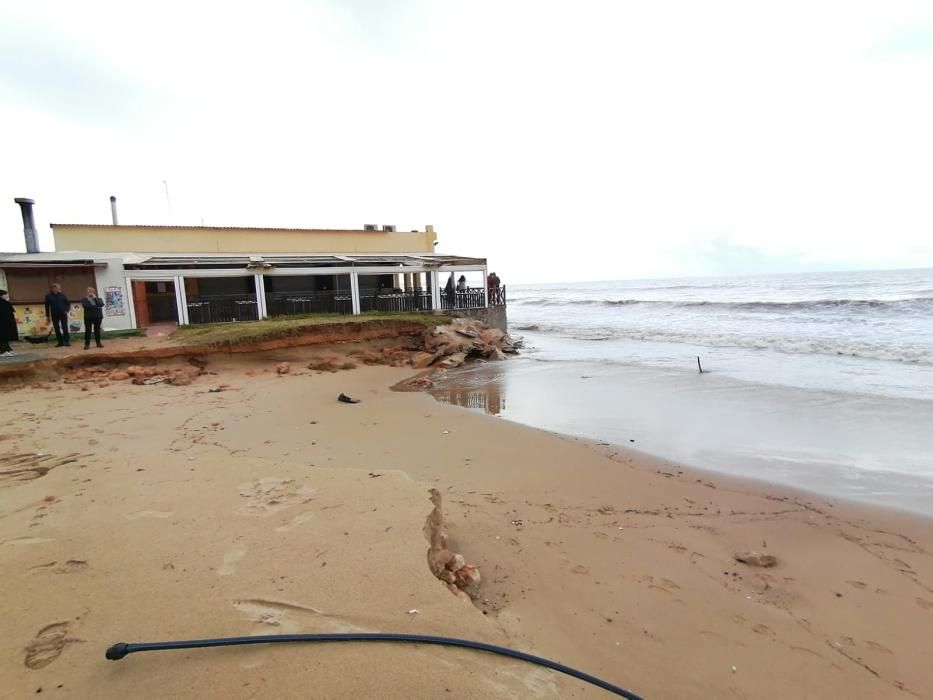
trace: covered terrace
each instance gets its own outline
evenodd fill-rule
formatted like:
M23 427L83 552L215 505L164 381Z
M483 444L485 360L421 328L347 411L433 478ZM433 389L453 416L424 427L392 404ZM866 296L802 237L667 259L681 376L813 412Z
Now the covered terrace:
M317 313L358 314L368 312L431 312L437 310L476 309L505 304L504 288L491 294L486 285L487 269L485 259L433 254L386 255L382 254L322 255L313 254L217 255L194 255L161 255L125 262L124 269L136 325L143 325L164 307L173 310L179 324L257 320L268 317Z

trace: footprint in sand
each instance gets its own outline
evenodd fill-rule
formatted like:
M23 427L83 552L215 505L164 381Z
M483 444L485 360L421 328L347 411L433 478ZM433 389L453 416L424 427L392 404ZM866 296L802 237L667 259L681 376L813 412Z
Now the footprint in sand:
M54 541L55 540L50 538L28 537L20 537L2 542L3 545L17 546L22 545L28 545L45 543Z
M234 602L234 607L248 620L257 624L256 634L266 634L270 632L266 627L277 627L279 633L291 634L304 631L363 632L368 630L352 624L345 619L327 613L312 607L287 602L264 599L242 599Z
M865 590L868 585L860 581L854 580L849 580L845 582L854 588L861 590Z
M769 627L763 624L755 624L752 628L753 632L763 635L770 636L775 636L775 632Z
M571 569L572 573L580 575L585 575L589 573L589 569L587 567L580 565L576 565Z
M30 568L30 571L34 573L44 573L51 572L57 574L66 574L77 573L83 571L89 567L88 561L82 560L76 560L72 559L67 561L61 566L56 566L57 562L53 561L48 563L35 566Z
M244 545L238 545L228 550L224 555L222 564L217 570L217 574L221 576L228 576L236 573L236 565L246 554L248 550Z
M260 479L240 485L239 493L243 498L247 499L247 503L238 510L239 514L254 516L269 516L292 505L309 502L316 491L310 487L301 486L294 480L271 477L265 477Z
M127 514L125 517L132 520L143 519L165 519L173 516L175 512L167 511L159 511L145 510L143 511L139 511Z
M59 622L48 625L40 630L35 638L26 646L24 664L29 668L35 670L45 667L57 659L68 644L80 641L68 637L69 622Z
M822 656L817 652L807 648L798 646L790 646L790 650L804 656L814 656L818 658L822 658Z
M42 453L9 453L0 455L0 487L13 486L23 482L34 480L43 477L55 468L77 462L83 456L77 453L73 453L62 456L51 455Z
M300 514L294 517L286 524L284 524L276 528L276 532L287 532L296 527L312 520L313 518L313 514L309 512Z
M917 604L922 608L928 610L933 609L933 602L919 597L918 596L915 600Z
M886 647L878 643L871 641L866 641L865 643L868 648L873 651L886 654L892 654L892 651Z

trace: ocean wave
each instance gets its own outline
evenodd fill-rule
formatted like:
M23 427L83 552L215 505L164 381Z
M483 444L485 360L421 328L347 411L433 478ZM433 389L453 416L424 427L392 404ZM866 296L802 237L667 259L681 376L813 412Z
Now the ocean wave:
M611 307L637 305L673 308L752 311L769 312L779 311L836 310L846 309L859 310L898 310L933 311L933 297L916 297L893 300L865 299L829 299L790 301L785 302L773 301L737 301L733 302L624 299L556 299L552 297L543 298L522 298L512 299L509 303L522 305L572 307L577 306L592 306Z
M540 323L526 329L541 333L560 335L572 340L583 341L628 340L684 344L709 347L736 348L757 351L773 351L788 354L809 355L845 356L912 364L933 365L933 348L922 346L892 345L827 338L810 338L806 339L775 336L755 336L730 333L706 334L672 331L633 331L629 329L608 329L604 327L590 329L552 324Z

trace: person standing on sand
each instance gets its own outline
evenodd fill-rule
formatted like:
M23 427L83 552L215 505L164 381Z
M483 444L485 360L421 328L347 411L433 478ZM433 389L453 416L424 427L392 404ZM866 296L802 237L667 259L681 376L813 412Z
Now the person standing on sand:
M97 348L102 348L101 337L101 327L103 315L104 302L98 297L95 288L88 287L86 297L82 299L82 304L84 311L85 341L84 349L88 350L90 346L90 342L92 327L94 334L95 340Z
M68 325L68 316L70 308L70 302L63 292L60 284L56 283L52 285L50 293L45 296L45 308L46 316L52 323L57 340L57 347L70 346L70 337Z
M0 290L0 356L5 357L12 357L16 355L10 345L10 341L19 341L18 329L15 316L15 309L9 300L7 290Z

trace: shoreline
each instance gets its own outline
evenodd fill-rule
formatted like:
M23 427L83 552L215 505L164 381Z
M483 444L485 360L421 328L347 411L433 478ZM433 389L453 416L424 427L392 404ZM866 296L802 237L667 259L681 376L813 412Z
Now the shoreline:
M77 695L152 697L197 692L235 697L300 695L312 680L323 695L499 697L605 697L568 679L476 655L370 648L260 650L157 655L113 664L102 659L103 649L113 641L303 631L406 631L481 639L558 660L648 697L781 697L808 692L820 697L929 697L933 674L923 662L933 651L928 631L933 615L933 525L922 516L846 502L703 470L672 468L667 461L462 410L422 393L393 392L390 387L413 374L410 368L367 367L333 373L306 369L310 348L289 348L253 355L211 357L206 372L185 386L115 384L86 392L68 383L5 392L12 416L3 439L5 455L41 452L61 462L36 479L0 483L0 580L10 633L1 643L0 679L22 694L64 686ZM450 549L479 567L482 578L471 606L453 594L429 572L423 526L431 511L430 488L442 493ZM57 657L39 669L23 666L23 652L47 625L69 622ZM734 560L745 549L777 556L777 567L760 569ZM352 407L334 400L342 391L363 401ZM293 363L287 375L275 371L280 362Z
M614 462L625 463L628 456L640 462L653 464L657 467L667 467L700 477L695 479L696 483L718 481L731 485L729 490L741 493L760 492L779 500L814 501L825 501L830 508L838 506L875 512L879 515L901 516L911 520L925 521L933 527L933 514L924 513L893 505L886 505L828 494L749 475L743 475L717 470L713 468L686 463L620 443L577 435L518 422L507 417L484 415L477 409L450 403L434 397L435 401L469 413L493 420L499 420L547 435L579 443L604 454L606 458ZM397 391L407 391L431 394L429 389L397 389L391 388Z
M504 367L484 365L451 372L430 391L440 401L482 411L519 424L639 449L669 461L721 474L788 486L808 493L859 503L869 503L933 518L933 480L928 477L933 445L927 426L933 419L933 402L784 387L750 385L739 380L642 368L597 365L583 362L552 362L521 359Z

